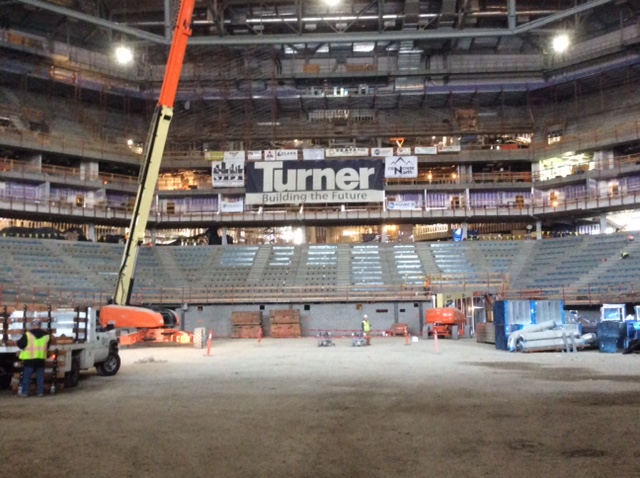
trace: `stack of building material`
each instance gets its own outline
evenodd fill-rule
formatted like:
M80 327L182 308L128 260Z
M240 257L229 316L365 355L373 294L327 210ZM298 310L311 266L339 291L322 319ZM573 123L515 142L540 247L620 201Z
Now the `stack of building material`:
M276 338L288 338L301 337L301 321L299 309L287 309L285 310L274 310L270 311L270 336Z
M548 321L538 324L534 324L526 326L510 334L507 342L508 346L508 350L522 352L553 351L576 351L589 346L596 338L595 334L581 334L579 324L557 324L553 321Z
M234 311L232 314L232 336L235 338L258 338L262 327L262 312L259 311L255 312L250 312Z
M495 343L496 349L503 350L509 350L507 340L511 334L527 326L553 321L556 324L565 324L564 309L564 302L560 300L510 300L508 301L496 301L494 304L493 313L495 329Z
M495 344L496 338L495 325L492 323L481 323L477 324L476 331L476 338L478 343L484 343Z

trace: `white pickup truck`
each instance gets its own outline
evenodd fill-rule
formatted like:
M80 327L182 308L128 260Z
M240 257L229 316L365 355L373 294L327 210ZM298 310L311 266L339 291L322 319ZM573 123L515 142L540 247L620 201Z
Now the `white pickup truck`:
M21 364L18 358L19 349L15 343L29 327L32 319L39 318L42 323L42 330L50 332L49 357L46 363L45 374L51 384L50 393L60 389L60 385L67 387L75 387L78 383L81 371L95 367L100 376L113 376L119 371L121 361L118 352L118 341L114 330L105 330L100 323L95 309L89 308L63 309L41 312L31 312L25 309L8 314L6 310L0 314L0 388L17 387Z

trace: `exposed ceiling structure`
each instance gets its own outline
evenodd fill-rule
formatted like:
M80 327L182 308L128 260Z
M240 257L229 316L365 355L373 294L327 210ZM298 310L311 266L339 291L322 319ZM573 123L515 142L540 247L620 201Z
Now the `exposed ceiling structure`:
M339 124L341 111L362 115L366 119L349 129L330 128L298 131L304 138L345 136L370 139L395 128L411 137L411 128L439 133L463 131L466 108L477 114L477 132L489 132L499 127L504 132L526 132L532 124L520 108L598 92L604 86L628 84L640 78L639 35L630 40L617 33L637 27L640 16L640 0L343 0L331 8L322 0L197 0L189 45L178 98L176 134L192 135L206 121L211 131L203 131L203 137L260 138L293 134L303 117L307 122L326 120L329 113L333 125ZM122 104L121 95L131 99L133 109L157 96L179 2L174 0L0 0L0 29L46 39L42 54L25 48L23 43L0 42L0 71L7 73L3 82L19 83L25 74L44 85L50 76L41 64L59 66L74 83L85 88L84 101L104 101L99 95L114 96L113 104ZM551 52L551 38L561 32L568 33L576 44L613 34L615 43L594 53L590 46L579 61L565 62ZM117 43L126 43L136 50L136 70L128 71L108 65L101 70L73 57L83 51L107 57ZM368 123L366 116L389 112Z
M387 48L390 42L411 41L424 50L497 50L526 51L546 48L549 34L569 29L577 39L618 28L622 22L636 21L640 5L638 0L379 0L364 1L343 0L333 7L327 6L323 0L264 0L260 1L212 0L197 0L194 15L192 45L279 45L290 44L311 50L318 49L319 44L375 42L374 48ZM0 24L5 27L28 31L94 48L107 47L115 37L161 45L170 41L173 19L179 3L175 0L14 0L1 2Z

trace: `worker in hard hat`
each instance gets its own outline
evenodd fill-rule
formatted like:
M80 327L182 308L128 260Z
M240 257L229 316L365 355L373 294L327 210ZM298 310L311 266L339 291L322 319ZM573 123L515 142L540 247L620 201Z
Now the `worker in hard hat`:
M362 323L361 324L363 333L366 340L366 345L370 345L370 336L371 326L367 315L365 314L363 317Z
M44 391L45 365L46 360L49 340L49 334L41 328L41 319L35 318L31 322L31 329L24 334L17 342L17 345L21 350L19 357L23 364L23 373L21 385L18 395L20 397L27 397L31 383L31 379L34 372L36 373L36 392L38 397L44 397Z

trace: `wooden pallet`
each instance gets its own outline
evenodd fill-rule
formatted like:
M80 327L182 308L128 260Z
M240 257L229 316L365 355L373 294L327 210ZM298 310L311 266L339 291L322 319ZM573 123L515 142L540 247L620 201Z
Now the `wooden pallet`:
M286 309L284 310L274 310L270 311L269 320L271 325L296 324L301 324L300 309Z
M298 322L298 324L272 324L270 330L270 336L274 338L294 338L301 337L301 326Z
M259 325L233 325L232 336L235 338L259 338L260 331L262 327Z
M479 323L476 328L476 340L480 343L484 343L495 344L495 325L492 323Z
M247 325L262 325L262 312L253 312L233 311L231 317L231 321L234 326Z

